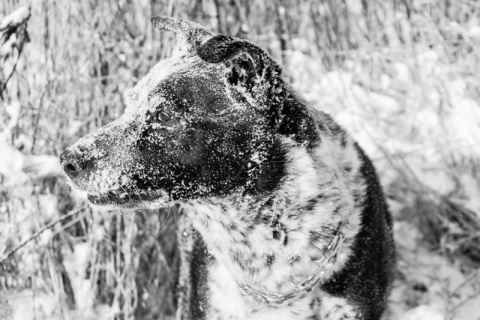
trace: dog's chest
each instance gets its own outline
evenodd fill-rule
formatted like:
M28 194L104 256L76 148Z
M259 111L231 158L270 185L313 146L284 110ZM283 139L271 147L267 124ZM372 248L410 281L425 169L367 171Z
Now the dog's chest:
M210 306L207 312L207 319L236 319L234 320L249 319L253 320L260 319L264 320L277 319L306 319L313 314L308 299L292 303L287 303L281 307L268 307L252 300L252 298L242 294L230 273L225 266L215 263L209 269L209 294Z
M267 305L254 300L250 297L242 294L230 272L225 266L215 262L208 269L209 274L208 297L209 305L206 309L206 319L244 320L288 320L292 319L331 320L341 320L358 319L358 310L345 299L329 296L319 289L313 290L306 296L299 299L295 298L278 305Z

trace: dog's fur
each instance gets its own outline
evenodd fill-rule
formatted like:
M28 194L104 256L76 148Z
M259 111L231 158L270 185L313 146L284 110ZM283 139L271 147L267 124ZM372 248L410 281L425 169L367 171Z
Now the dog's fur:
M178 203L183 213L178 225L182 265L180 269L178 319L379 319L387 300L394 267L394 246L392 238L392 222L373 166L360 147L327 114L309 107L293 94L281 78L281 68L261 49L248 41L220 35L214 36L199 25L170 18L154 18L153 22L161 29L177 31L180 44L171 59L163 60L126 95L127 111L120 119L81 139L60 157L74 185L89 194L89 199L93 204L132 208L149 206L160 207ZM279 304L267 303L257 297L242 295L235 281L244 282L253 288L285 293L293 288L290 278L297 282L313 274L319 264L314 261L324 254L339 225L345 240L332 267L326 270L316 287Z

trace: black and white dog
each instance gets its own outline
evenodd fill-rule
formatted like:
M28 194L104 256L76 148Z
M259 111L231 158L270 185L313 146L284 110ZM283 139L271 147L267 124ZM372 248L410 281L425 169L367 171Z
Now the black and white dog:
M183 212L179 227L181 257L177 319L379 319L385 306L393 276L395 255L392 234L392 221L373 166L360 147L326 114L306 105L294 95L282 79L281 68L260 48L249 41L210 33L200 25L167 17L156 17L151 20L160 30L176 31L179 42L172 58L161 61L125 96L127 110L121 118L81 139L61 155L61 161L74 186L88 193L88 200L95 205L125 208L165 207L177 204Z

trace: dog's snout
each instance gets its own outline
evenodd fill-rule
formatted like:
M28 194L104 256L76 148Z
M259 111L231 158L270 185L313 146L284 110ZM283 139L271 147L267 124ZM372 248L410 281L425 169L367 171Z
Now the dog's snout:
M60 162L63 166L65 172L69 177L73 178L76 176L83 170L87 167L88 162L85 158L78 154L69 150L66 150L60 157Z

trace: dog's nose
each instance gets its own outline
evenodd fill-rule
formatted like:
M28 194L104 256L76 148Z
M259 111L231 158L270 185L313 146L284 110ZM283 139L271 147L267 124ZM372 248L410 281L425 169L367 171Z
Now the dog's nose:
M61 154L60 158L60 162L63 166L64 170L69 177L73 178L76 176L83 170L87 167L88 161L81 156L72 151L68 150L65 151L65 152Z

